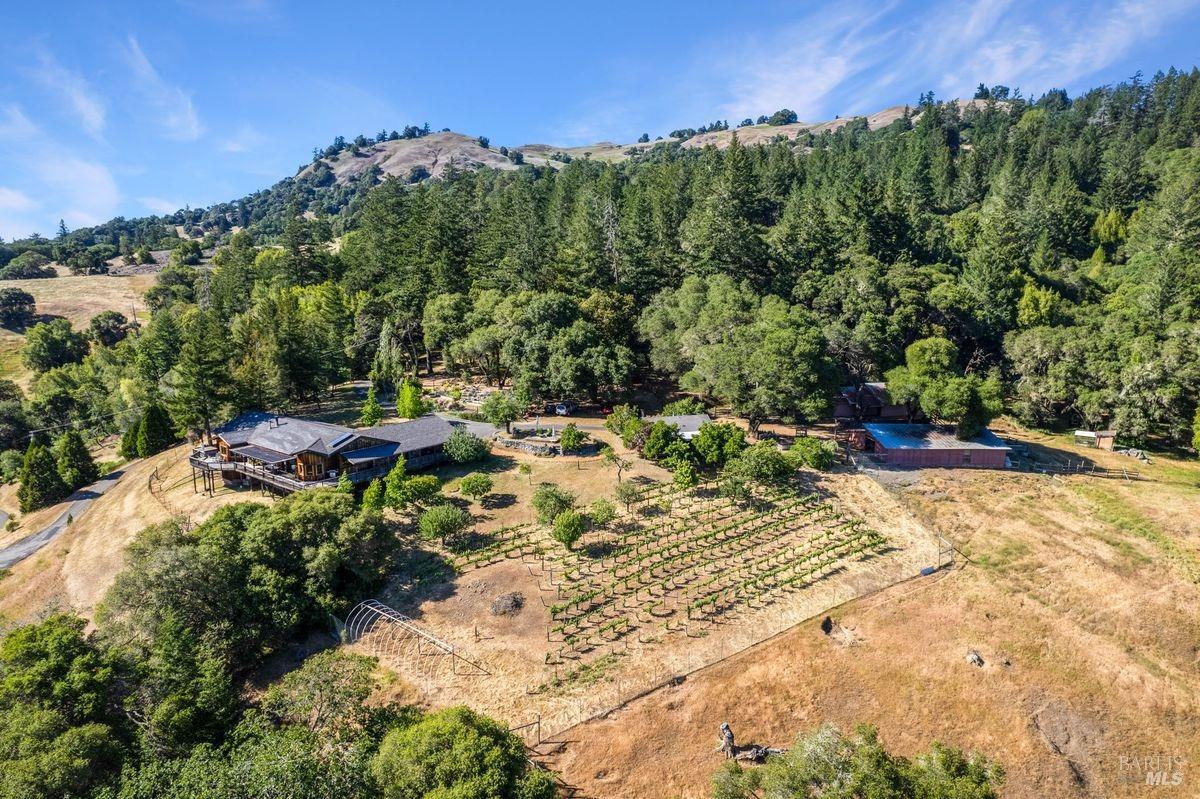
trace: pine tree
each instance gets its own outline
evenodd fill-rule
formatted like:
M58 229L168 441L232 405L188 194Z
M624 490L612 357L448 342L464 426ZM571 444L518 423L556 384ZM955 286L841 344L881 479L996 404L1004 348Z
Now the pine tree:
M416 418L425 414L428 410L426 402L422 398L422 391L419 383L405 379L401 384L397 394L396 406L398 417L410 419Z
M368 486L364 492L362 500L362 510L381 511L385 506L385 488L383 479L375 478Z
M138 457L137 446L137 441L141 418L137 417L124 432L118 447L118 453L120 457L127 460L131 460Z
M739 280L747 279L762 286L766 277L766 250L758 223L761 201L747 152L738 142L736 133L724 155L724 168L704 201L695 206L685 222L681 232L683 249L690 257L693 272L706 275L721 271L727 272Z
M366 399L362 408L359 423L362 427L371 427L379 424L383 417L383 410L377 401L375 388L373 385L369 387Z
M174 442L175 436L168 413L158 403L152 403L146 410L139 424L137 438L137 455L143 458L148 457L164 450Z
M181 427L200 429L211 442L211 420L218 418L232 397L232 376L229 368L225 344L227 332L219 323L212 311L200 311L189 325L178 363L165 380L171 393L166 397L172 416Z
M70 429L59 438L55 445L58 472L65 484L73 490L92 483L98 479L99 472L80 433L74 429Z
M18 492L20 511L26 513L59 502L70 494L71 489L63 480L56 467L55 460L48 448L36 442L31 442L26 452L20 475L20 485Z
M406 500L404 485L407 480L405 457L400 456L395 464L383 480L383 484L386 506L398 509L404 505Z

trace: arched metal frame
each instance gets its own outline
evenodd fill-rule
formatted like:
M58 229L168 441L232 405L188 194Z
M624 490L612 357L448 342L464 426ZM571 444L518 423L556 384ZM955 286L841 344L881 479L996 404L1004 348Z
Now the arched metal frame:
M448 661L455 675L490 676L492 672L481 663L465 656L451 644L419 626L414 621L381 602L371 599L363 602L353 608L347 616L344 629L346 643L365 641L375 656L415 668L421 673L433 676L439 668Z

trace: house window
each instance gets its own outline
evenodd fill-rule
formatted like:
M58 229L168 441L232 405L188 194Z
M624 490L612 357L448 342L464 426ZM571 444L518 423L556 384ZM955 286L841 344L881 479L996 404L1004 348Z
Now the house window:
M963 452L962 465L971 465L971 460L972 454L970 450L964 450Z

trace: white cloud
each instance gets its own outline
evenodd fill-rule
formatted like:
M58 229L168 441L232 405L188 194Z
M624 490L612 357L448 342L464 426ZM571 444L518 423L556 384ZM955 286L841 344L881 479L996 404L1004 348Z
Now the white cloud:
M38 203L22 191L6 187L0 186L0 211L7 212L26 212L38 207Z
M829 96L852 77L876 65L887 33L870 30L877 20L891 10L892 4L886 4L872 12L861 6L850 6L839 12L813 15L763 40L755 40L742 47L724 64L730 76L729 91L732 99L722 105L722 113L731 118L759 115L786 107L792 109L805 121L818 121Z
M113 217L117 212L121 196L117 183L109 170L100 163L54 150L35 167L35 172L47 189L56 194L63 208L61 215L72 227L97 224Z
M137 198L140 203L154 214L163 215L167 215L172 214L184 207L184 204L159 197L147 196Z
M0 110L0 140L8 142L23 142L37 137L40 133L38 126L30 120L19 105L11 104Z
M251 125L243 125L234 135L222 141L219 146L224 152L235 153L243 153L256 148L267 142L267 137Z
M768 35L744 41L723 43L724 58L713 59L711 49L696 57L711 66L697 72L697 80L721 87L722 113L731 119L791 108L805 121L818 121L839 113L865 113L910 99L923 89L936 89L939 97L969 96L978 82L1006 84L1034 96L1050 88L1076 85L1103 72L1164 32L1170 24L1200 6L1200 0L1125 0L1082 7L1028 0L976 0L967 4L945 0L937 5L916 8L909 4L851 5L837 12L823 11Z
M146 56L135 37L130 35L127 41L126 56L147 109L168 138L184 141L194 141L203 134L204 129L189 94L181 88L166 81Z
M43 49L37 52L38 66L32 69L31 73L37 83L60 96L76 116L84 130L92 137L99 138L104 131L106 119L106 110L104 102L91 88L83 77L60 64L49 51Z

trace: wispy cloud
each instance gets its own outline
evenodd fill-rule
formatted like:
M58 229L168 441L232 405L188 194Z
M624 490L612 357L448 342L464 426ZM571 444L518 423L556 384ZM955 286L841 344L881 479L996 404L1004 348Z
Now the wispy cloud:
M235 153L244 153L254 149L267 142L267 137L254 127L248 124L242 126L234 135L221 141L220 147L224 152Z
M864 6L850 5L838 12L823 11L768 37L747 42L724 65L731 77L729 92L732 98L720 108L729 117L753 116L786 107L796 111L802 119L815 119L831 94L853 77L877 64L877 54L889 33L874 28L877 21L891 10L894 4L884 4L872 10Z
M38 207L38 203L22 191L6 187L0 186L0 211L7 212L24 212L32 210Z
M166 81L147 57L135 37L131 35L127 38L126 56L137 86L150 112L168 138L183 141L194 141L203 134L204 129L190 95L180 87Z
M0 141L13 142L26 141L38 135L39 130L36 124L32 122L19 105L11 104L0 110Z
M64 210L61 215L72 226L92 225L109 219L117 212L121 197L116 181L109 170L103 164L80 157L59 153L53 158L45 158L34 170L47 188L62 198Z
M0 231L9 236L26 235L48 217L65 219L72 227L95 224L109 219L119 211L121 192L112 172L103 164L69 148L31 119L19 105L10 105L0 109L0 162L16 165L14 177L19 180L20 189L8 188L0 189Z
M77 118L82 128L93 138L100 138L104 130L106 121L106 109L104 101L89 85L83 76L65 67L47 50L43 48L36 51L37 65L29 70L36 83L59 97Z
M836 13L824 10L770 35L740 42L727 42L717 68L706 71L705 79L725 88L722 110L730 117L754 116L788 106L804 120L816 121L837 114L868 112L915 97L918 90L935 89L941 97L967 96L979 81L1019 87L1028 95L1074 84L1103 72L1164 32L1169 25L1200 7L1200 0L1125 0L1115 3L1095 2L1089 7L1055 5L1039 0L977 0L967 3L946 1L917 9L910 4L851 5Z
M184 204L160 197L148 196L137 198L138 202L153 213L160 215L166 215L171 214L183 208Z

